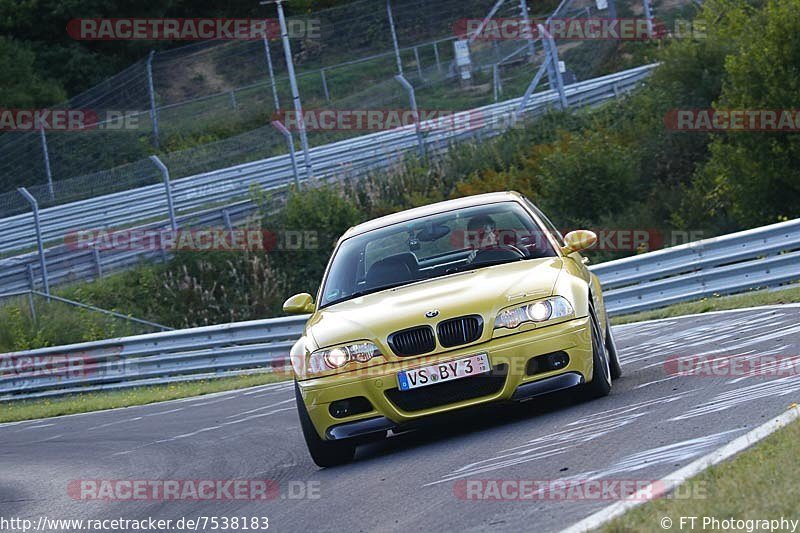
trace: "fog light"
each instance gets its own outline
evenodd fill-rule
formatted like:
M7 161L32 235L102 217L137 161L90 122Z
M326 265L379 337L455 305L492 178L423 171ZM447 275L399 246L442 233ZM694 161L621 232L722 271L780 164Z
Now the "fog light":
M354 397L343 400L339 400L331 403L329 407L330 414L335 418L343 418L371 411L373 410L372 404L364 397Z

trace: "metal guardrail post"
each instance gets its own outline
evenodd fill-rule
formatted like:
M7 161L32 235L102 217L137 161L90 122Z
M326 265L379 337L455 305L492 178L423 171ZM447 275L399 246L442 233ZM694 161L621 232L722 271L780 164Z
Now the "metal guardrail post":
M391 4L391 0L386 0L386 6L388 18L394 50L398 72L398 75L403 76L403 69L399 46L396 31Z
M155 54L155 50L151 50L146 63L146 69L150 107L150 115L153 131L154 146L158 149L160 143L159 134L158 113L155 100L155 93L152 69L152 62Z
M34 196L24 187L18 189L18 191L29 203L32 207L35 227L40 266L42 273L42 281L45 294L49 297L50 294L49 281L45 256L39 212L38 202Z
M411 108L414 115L416 135L417 135L419 146L419 153L421 158L425 158L426 154L426 149L424 139L421 128L414 88L403 75L396 75L395 79L405 88L408 93Z
M104 275L102 263L99 250L97 248L93 248L93 257L95 262L98 278L101 279L105 276Z
M266 34L263 37L265 53L270 81L274 102L274 108L276 111L280 109L280 105L279 98L276 85L274 72L270 49L269 40Z
M51 201L54 201L54 191L52 175L47 141L44 127L40 127L40 138L48 186L48 190Z
M223 209L221 212L223 217L223 219L225 226L228 231L232 231L233 227L229 211L227 209Z
M165 191L167 200L168 213L172 230L177 231L178 227L175 214L169 171L165 164L161 161L159 157L155 155L151 155L150 160L158 167L161 172L165 187Z
M525 92L515 112L515 120L518 120L520 116L524 113L528 103L535 90L548 67L551 60L551 57L547 46L543 46L545 53L545 57L544 61L535 75Z
M291 132L279 121L273 121L272 124L284 137L287 143L296 187L298 191L301 189L300 183L299 173L295 153L295 146Z

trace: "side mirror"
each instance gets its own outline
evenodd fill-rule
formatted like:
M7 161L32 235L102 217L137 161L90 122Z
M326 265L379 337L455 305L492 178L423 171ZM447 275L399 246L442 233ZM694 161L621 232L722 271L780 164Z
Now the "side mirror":
M596 244L598 239L596 234L594 232L587 230L577 230L567 233L564 237L565 246L561 249L565 256L575 252L579 252L590 248Z
M283 305L283 311L288 314L305 314L314 312L315 306L313 297L307 293L300 293L289 298Z

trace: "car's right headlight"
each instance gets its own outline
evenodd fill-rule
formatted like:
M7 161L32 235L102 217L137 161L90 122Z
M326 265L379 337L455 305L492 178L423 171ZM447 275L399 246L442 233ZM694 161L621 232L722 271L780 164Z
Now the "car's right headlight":
M503 310L496 317L494 328L497 329L503 328L514 329L524 323L529 322L539 323L566 317L570 316L575 312L565 297L557 296L525 304L520 306Z
M380 350L374 343L366 341L361 341L354 343L317 350L311 353L310 358L310 368L312 372L321 372L339 369L351 362L365 363L375 357L383 356Z

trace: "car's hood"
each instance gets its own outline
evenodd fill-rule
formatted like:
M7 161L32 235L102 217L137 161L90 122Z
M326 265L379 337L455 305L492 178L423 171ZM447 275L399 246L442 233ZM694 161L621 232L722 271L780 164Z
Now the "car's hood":
M402 329L425 324L433 324L446 319L471 314L480 314L490 328L499 309L518 302L551 295L563 263L562 259L554 257L528 260L482 268L420 282L363 296L324 308L313 315L307 325L307 332L320 348L358 340L372 340L384 345L389 334ZM425 313L436 309L440 313L434 318L427 318Z

